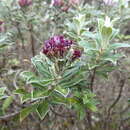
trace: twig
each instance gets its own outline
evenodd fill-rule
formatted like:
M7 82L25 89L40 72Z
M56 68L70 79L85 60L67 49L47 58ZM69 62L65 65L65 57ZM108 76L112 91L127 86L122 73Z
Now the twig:
M26 50L24 44L24 38L19 26L20 23L16 22L16 27L18 31L18 33L22 43L22 48L25 52Z
M96 74L96 68L97 70L96 66L93 70L93 73L91 78L90 87L90 88L93 93L93 86Z
M119 86L120 88L119 94L118 95L116 99L110 106L108 109L108 115L107 117L108 119L111 113L111 111L118 102L120 99L122 95L123 88L125 83L125 79L121 79L120 82Z
M107 120L104 120L104 125L103 126L104 130L106 130L108 126L107 124L110 120L110 117L112 109L113 109L120 99L122 94L123 89L125 82L125 78L123 79L121 79L119 84L120 90L118 95L114 102L112 103L108 109L106 118L105 119Z
M0 120L7 121L11 119L13 117L19 114L20 111L18 111L4 116L0 116Z
M31 26L29 28L31 29L29 29L31 41L32 51L32 55L34 58L35 54L35 50L34 41L33 32L33 28L32 24L28 25Z
M95 79L96 73L96 68L97 70L96 66L93 70L91 77L90 85L90 89L93 93L93 87ZM92 125L91 112L90 111L86 111L87 113L87 118L90 130L92 130L92 128L93 130Z

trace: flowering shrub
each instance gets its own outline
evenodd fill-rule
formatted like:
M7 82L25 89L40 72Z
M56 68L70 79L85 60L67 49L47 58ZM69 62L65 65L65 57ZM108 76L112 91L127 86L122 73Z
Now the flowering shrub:
M126 44L116 43L110 44L110 40L116 36L113 33L114 30L110 20L107 16L105 20L100 19L98 23L98 29L97 34L91 34L83 30L74 30L74 32L82 31L83 34L81 34L80 39L76 40L80 33L76 33L77 37L73 37L79 45L84 48L84 53L89 59L87 60L83 59L87 62L78 61L74 62L68 62L71 60L65 59L70 57L66 57L69 53L69 51L74 43L70 40L66 40L63 36L55 36L46 41L43 48L43 53L38 56L32 57L32 62L40 74L39 77L29 72L24 72L20 75L28 82L26 83L31 84L38 89L32 92L34 96L26 99L24 93L21 93L21 90L14 91L18 94L23 95L22 102L25 102L27 100L33 100L38 99L42 97L43 99L37 102L35 107L42 120L49 110L53 109L53 102L55 105L61 104L65 104L66 106L70 105L74 107L77 112L80 119L84 118L86 113L85 109L89 109L95 112L97 111L96 105L97 103L94 98L96 96L92 93L93 91L93 78L97 73L101 74L103 68L107 68L103 75L108 75L108 72L112 72L114 66L112 66L117 64L117 60L123 56L123 55L113 53L113 50L122 47L130 47L130 45ZM92 38L97 39L96 44L90 48L88 44L84 39L84 38L89 36ZM71 56L72 61L77 58L81 58L81 50L74 49ZM25 118L24 112L26 109L21 112L21 120ZM43 107L45 104L46 108L44 111L40 111ZM79 18L74 20L80 21L75 23L76 24L81 22ZM28 109L34 109L34 104ZM87 85L90 76L90 85ZM85 79L86 75L88 75L88 79ZM85 89L86 85L88 87ZM93 74L90 73L93 72ZM89 94L89 99L88 97Z
M34 117L33 112L37 113L41 120L48 121L48 118L52 123L56 122L55 115L66 118L65 120L69 123L75 121L76 126L80 127L78 129L101 129L105 130L110 128L111 130L120 125L122 129L122 122L118 124L121 118L114 108L121 97L124 85L127 78L121 73L126 73L124 68L125 60L124 48L130 48L129 39L129 35L125 35L123 28L128 24L129 20L129 15L128 3L123 1L102 0L105 4L99 4L99 7L92 5L85 4L87 1L77 0L52 0L47 1L37 0L12 0L8 1L0 1L0 19L4 19L0 23L0 77L0 95L1 103L0 114L3 115L0 119L9 121L15 115L20 115L20 121L23 121L26 117L30 118ZM112 94L109 94L109 90L114 88L114 83L109 79L114 72L114 74L119 71L120 75L117 81L119 92L119 96L116 91L117 99L114 95L112 101L106 101L105 98L112 99ZM11 115L7 115L3 117L6 113L10 113L9 108L11 108ZM110 81L111 83L107 89L104 88ZM35 116L35 120L40 121ZM104 94L103 98L99 97ZM116 106L123 110L120 106ZM77 119L82 120L77 122ZM33 116L29 116L30 113Z

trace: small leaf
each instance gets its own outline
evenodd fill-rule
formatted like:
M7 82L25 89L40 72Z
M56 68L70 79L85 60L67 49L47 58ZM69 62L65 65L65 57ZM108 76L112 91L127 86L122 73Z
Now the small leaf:
M35 78L36 80L36 77L34 73L32 72L25 71L20 74L20 75L23 79L24 80L28 81L29 80L32 78Z
M13 100L13 98L14 97L10 96L6 99L5 100L3 104L2 109L5 110L9 107Z
M110 49L112 49L125 48L130 47L130 44L126 43L115 43L110 45Z
M36 110L41 120L43 120L46 115L49 111L49 106L48 101L44 101L38 105L37 110Z
M7 88L4 87L0 88L0 96L3 96L6 89Z
M80 103L76 103L74 106L75 110L76 108L77 115L79 120L83 120L85 117L86 113L84 108Z
M33 105L23 109L22 110L20 113L20 122L22 122L30 113L35 111L37 107L37 104L36 104L34 105Z
M96 105L91 102L89 102L86 104L87 108L88 108L94 112L98 111L97 110L97 109Z
M70 92L68 88L66 89L59 86L57 86L55 90L56 91L62 95L62 96L67 97L67 96L69 93Z
M112 28L110 27L103 26L102 28L102 32L101 32L103 39L108 38L109 39L112 34Z
M33 64L36 68L39 73L45 78L51 78L52 77L50 72L49 67L50 66L52 65L48 58L43 55L38 55L34 57L31 59L31 60Z
M18 89L14 91L14 94L21 94L22 95L27 94L29 93L24 90L26 89Z

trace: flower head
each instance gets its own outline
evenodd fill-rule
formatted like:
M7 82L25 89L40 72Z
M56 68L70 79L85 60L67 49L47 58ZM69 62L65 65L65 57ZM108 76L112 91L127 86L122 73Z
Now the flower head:
M18 2L21 8L22 7L28 6L32 4L32 0L19 0Z
M73 43L71 40L68 40L66 39L62 36L55 36L46 41L45 42L43 49L43 51L42 52L49 57L52 56L59 57L63 57L69 49Z
M48 57L51 59L59 58L63 58L62 59L66 57L71 51L72 50L72 55L70 56L70 60L75 61L73 60L77 59L81 57L81 50L77 48L73 48L74 46L76 47L74 42L71 40L65 39L65 37L60 35L56 35L58 36L54 36L50 38L51 39L45 41L42 51L42 53L43 53ZM71 49L72 47L73 49Z

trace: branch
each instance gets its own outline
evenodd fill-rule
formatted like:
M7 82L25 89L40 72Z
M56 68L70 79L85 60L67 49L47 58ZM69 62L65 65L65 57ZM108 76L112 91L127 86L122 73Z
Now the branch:
M97 70L96 66L93 70L93 73L91 78L90 87L90 88L93 93L93 85L95 80L96 72L96 68Z
M120 82L119 86L120 88L119 94L118 95L116 99L111 105L108 110L108 114L107 118L110 116L111 112L112 108L113 109L120 99L122 95L123 88L125 83L125 79L121 79Z
M25 52L26 50L24 44L24 38L22 33L20 27L19 28L20 23L16 22L16 27L20 38L22 43L22 48Z
M32 49L32 55L34 58L35 54L35 48L34 44L35 40L34 42L33 32L33 28L32 24L28 25L30 26L29 32L30 32L31 43Z
M18 111L4 116L0 116L0 120L3 121L7 121L14 117L14 116L18 115L20 111Z

